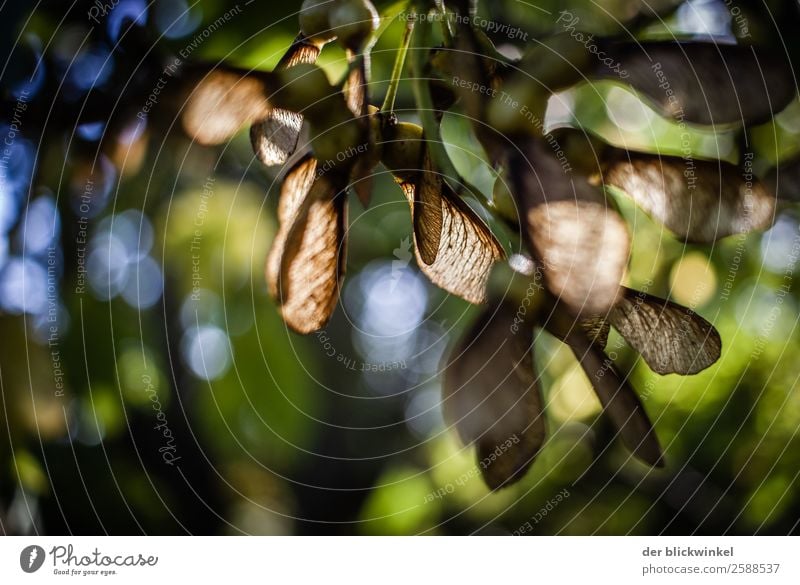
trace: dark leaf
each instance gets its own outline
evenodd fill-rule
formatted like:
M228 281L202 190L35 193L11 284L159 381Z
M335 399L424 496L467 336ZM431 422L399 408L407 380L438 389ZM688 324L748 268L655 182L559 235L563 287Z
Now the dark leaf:
M369 156L362 156L357 159L351 172L351 182L354 190L359 200L365 208L369 205L373 189L374 183L373 175L375 167L378 161ZM374 148L371 136L370 139L370 145L368 149Z
M800 202L800 157L787 160L771 170L766 176L764 182L765 187L781 201L798 203L796 202Z
M598 60L597 75L627 83L646 96L667 116L686 122L709 125L738 123L757 124L768 120L787 106L796 94L793 74L786 58L761 48L750 46L687 41L662 41L642 43L613 43L606 48L605 62Z
M465 444L476 444L478 461L485 481L491 489L497 489L518 480L530 466L545 440L546 426L534 370L532 348L532 330L525 328L514 334L509 331L517 310L513 305L502 303L486 307L476 321L463 336L455 347L444 374L443 389L443 411L445 420L449 426L454 426Z

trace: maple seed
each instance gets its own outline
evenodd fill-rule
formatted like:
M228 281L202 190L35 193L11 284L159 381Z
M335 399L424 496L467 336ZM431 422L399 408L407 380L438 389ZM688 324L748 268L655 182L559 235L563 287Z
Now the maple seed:
M330 11L328 19L331 28L341 44L346 48L359 53L372 33L377 29L380 23L380 18L374 6L367 0L340 0Z

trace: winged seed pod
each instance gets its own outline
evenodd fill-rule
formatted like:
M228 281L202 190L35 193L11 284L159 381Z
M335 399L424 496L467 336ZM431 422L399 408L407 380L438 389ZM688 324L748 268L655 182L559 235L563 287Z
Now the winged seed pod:
M483 478L491 490L507 486L519 480L534 460L545 439L546 426L533 363L533 326L542 327L568 345L578 359L602 405L605 415L628 450L645 463L659 467L664 465L661 448L643 405L627 379L619 374L611 358L603 351L612 325L657 373L689 375L707 368L719 358L721 346L719 335L712 325L689 309L641 291L625 288L621 300L607 315L576 321L559 301L543 290L539 282L541 275L534 262L522 256L513 256L508 266L500 262L492 272L491 301L454 345L445 364L442 402L445 421L456 430L465 445L475 444Z
M678 304L643 292L625 288L623 297L607 316L607 320L642 357L652 370L660 374L674 374L688 375L695 374L709 367L719 359L721 352L721 339L714 326L690 309ZM604 340L600 345L606 346Z
M620 297L620 283L629 257L630 239L626 224L601 191L594 187L581 175L570 176L542 140L527 137L520 145L519 151L514 153L509 162L513 192L520 210L522 228L536 261L543 269L545 282L550 291L576 315L587 316L606 313Z
M681 240L697 243L710 243L728 236L768 228L775 219L776 199L772 190L755 176L749 166L741 166L718 160L706 160L661 154L629 151L609 145L596 136L577 129L561 128L552 133L552 140L562 147L570 164L576 171L589 177L591 184L615 188L630 198L650 216L662 223Z
M520 139L516 154L496 153L497 160L508 159L507 169L523 235L534 257L528 268L546 285L522 319L516 299L520 287L506 288L507 295L486 292L491 270L506 254L487 226L441 177L421 127L385 115L368 104L365 38L351 44L340 36L351 64L342 91L329 87L321 70L307 63L296 63L274 75L280 87L271 100L271 113L282 107L289 113L305 114L313 131L312 151L292 166L284 181L279 208L280 227L267 261L267 281L288 326L304 334L319 329L328 321L337 303L346 262L346 190L353 186L364 204L370 196L372 170L380 160L393 174L411 209L416 260L421 271L440 287L475 304L491 300L455 346L444 368L443 408L446 421L455 427L465 444L475 444L483 479L494 490L520 480L545 442L546 427L533 359L533 328L544 328L569 346L589 378L608 419L624 444L637 458L653 466L663 466L662 450L641 401L604 350L612 326L657 374L694 374L712 365L720 356L721 340L713 325L683 306L620 285L631 248L627 226L599 187L600 183L623 190L647 211L685 240L704 242L768 225L774 212L774 200L759 182L746 179L737 167L724 162L692 161L692 183L687 182L684 159L654 154L633 153L596 141L580 156L597 155L589 164L576 164L577 172L563 166L542 136ZM547 66L540 73L554 85L575 83L569 70ZM336 158L343 145L364 144L365 150L330 168L320 162ZM580 73L593 67L579 49L566 60ZM483 119L485 103L461 92L465 107ZM574 130L562 130L567 158L575 154ZM482 69L478 78L457 67L466 79L488 80L495 72ZM462 47L476 47L476 38L461 31ZM759 112L750 108L742 116L757 119ZM675 48L659 53L666 59Z
M534 367L532 348L532 326L523 326L515 335L510 329L516 318L517 308L512 303L501 301L487 305L454 347L444 371L442 408L446 424L455 428L464 444L476 444L477 459L484 480L491 489L498 489L519 480L533 462L545 440L546 427L541 398Z
M614 150L606 153L601 179L605 184L619 188L630 197L646 212L662 223L679 238L687 242L710 243L728 236L767 228L774 222L776 199L759 180L735 165L724 161L685 160L677 157Z
M257 158L266 166L282 165L296 150L303 121L303 114L276 107L271 110L263 120L258 121L251 126L250 133L252 147ZM300 33L277 65L275 70L282 70L301 64L315 64L319 55L322 45L326 41L318 41L310 39Z
M376 151L394 173L410 205L414 227L415 251L420 269L438 286L473 303L483 303L486 298L486 286L492 264L505 257L504 250L484 222L454 193L447 187L432 167L423 144L421 127L393 123L385 124L386 136L342 165L324 169L317 160L321 151L313 141L314 155L308 154L295 163L284 178L279 201L279 229L268 257L266 275L270 293L279 306L282 317L289 327L300 333L309 333L322 327L329 319L337 303L346 263L346 189L357 178L359 161L367 161L370 168L377 164ZM370 117L373 133L378 131L380 114L373 110ZM337 149L342 146L337 140L331 140Z
M663 462L657 438L641 402L625 377L620 376L612 361L604 351L610 326L613 326L654 371L660 374L696 374L719 360L721 349L720 335L712 325L688 308L640 291L625 288L621 299L605 318L601 317L581 322L579 329L568 315L556 307L542 325L570 347L587 375L609 419L627 448L638 457L651 465L662 466Z
M592 343L585 333L576 328L558 329L554 319L549 319L547 329L560 338L570 347L590 381L603 407L605 415L613 425L623 443L630 452L648 464L659 467L664 465L661 449L656 434L640 400L626 378L621 377L610 359L598 345Z
M282 184L278 210L279 228L267 259L266 277L270 294L277 301L282 317L288 326L299 333L307 334L323 327L330 318L337 303L346 265L346 244L347 216L346 193L356 159L366 155L357 145L364 143L358 126L347 108L344 94L322 89L316 90L330 95L323 98L327 107L320 107L314 96L296 96L307 100L312 127L318 122L333 126L317 132L312 140L313 154L307 153L291 167ZM341 160L339 148L354 154Z
M328 321L336 305L345 269L345 237L347 225L344 193L337 193L328 178L317 176L317 161L307 154L288 173L282 185L278 212L279 228L267 259L266 277L270 293L278 304L281 315L288 326L299 333L309 333L319 329Z
M431 158L423 138L422 128L414 124L394 123L385 127L382 161L393 173L411 207L416 257L419 268L434 284L472 303L483 303L486 299L486 286L493 264L505 257L505 252L488 227L466 203L446 185L441 175L433 169Z
M269 98L281 85L273 73L257 71L250 71L227 66L197 64L186 68L181 74L182 79L181 92L186 94L179 98L182 105L181 121L184 129L189 136L201 144L208 145L220 144L232 138L242 127L267 117L272 109Z

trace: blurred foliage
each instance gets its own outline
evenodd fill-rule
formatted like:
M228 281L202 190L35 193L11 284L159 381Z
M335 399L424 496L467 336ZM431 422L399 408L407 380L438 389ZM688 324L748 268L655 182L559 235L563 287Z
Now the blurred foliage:
M682 244L623 198L617 198L635 237L627 284L688 304L715 324L723 336L723 359L700 375L688 377L654 375L617 337L610 340L620 365L629 367L670 461L664 472L650 472L616 444L585 377L566 348L542 332L537 340L551 436L527 478L507 489L491 494L480 480L473 454L445 430L439 411L438 359L474 313L474 307L433 287L403 260L410 232L407 204L387 173L380 175L370 209L352 211L348 273L341 308L323 333L303 338L287 332L266 292L262 267L275 230L276 174L257 165L245 132L223 149L190 144L175 128L148 127L140 137L129 132L116 149L99 151L97 129L83 125L61 128L58 109L43 117L33 100L24 113L0 190L0 331L1 414L6 428L0 435L0 529L6 533L447 534L516 532L539 513L562 488L570 494L532 526L533 534L778 533L796 532L800 509L800 400L798 392L798 292L791 285L800 217L796 208L785 207L769 232L729 238L710 248ZM94 3L45 1L4 19L10 60L3 74L4 133L14 116L15 88L39 64L30 95L49 107L55 93L79 109L84 89L114 77L112 69L147 76L143 55L126 49L115 14L134 10L159 55L178 52L232 6L220 0L196 2L123 0L107 15L88 19ZM480 2L480 15L519 26L533 38L553 31L559 10L572 10L586 30L604 35L622 34L622 19L642 38L736 36L739 29L721 1L515 2ZM564 94L548 112L551 124L575 123L624 148L681 153L681 131L621 86L606 81ZM191 58L271 70L295 35L298 2L256 0L203 40ZM455 167L486 197L495 177L469 127L455 110L445 117L443 136ZM751 131L758 173L799 152L800 106L796 101L773 121ZM373 50L373 101L380 104L404 25L393 21ZM734 132L691 129L692 154L737 160ZM752 42L775 42L776 34L764 14L744 6ZM331 47L320 61L333 81L347 67L344 52ZM416 120L409 85L402 84L397 105L402 117ZM87 177L95 186L88 212L80 207ZM789 14L795 2L767 2L775 15ZM797 15L782 22L781 35L797 34ZM88 277L80 273L79 253L85 253ZM40 200L45 212L34 215L32 202ZM664 18L653 19L648 4Z

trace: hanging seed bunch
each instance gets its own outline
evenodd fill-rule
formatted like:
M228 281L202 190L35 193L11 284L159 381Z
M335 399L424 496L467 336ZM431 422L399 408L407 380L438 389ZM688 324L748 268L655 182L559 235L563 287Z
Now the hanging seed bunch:
M302 334L325 326L337 303L345 271L348 194L354 192L363 205L369 204L373 169L381 163L392 172L410 206L417 264L435 285L484 308L453 348L444 366L443 407L446 420L467 444L474 444L480 461L494 452L491 465L481 468L486 484L497 489L518 480L534 461L548 434L533 356L535 335L546 330L570 348L585 371L618 437L634 456L652 466L664 465L662 450L638 395L604 351L611 326L615 329L657 374L693 375L712 365L720 356L722 342L714 326L688 308L622 285L632 246L629 228L607 194L608 186L625 195L682 241L704 244L772 225L777 204L774 179L747 181L740 166L714 159L694 159L689 182L684 159L655 152L633 152L606 143L577 125L547 132L542 123L550 96L580 84L611 79L635 91L662 115L685 124L737 130L745 144L748 126L767 121L795 98L792 70L784 58L767 48L696 41L624 41L595 37L591 47L563 33L540 39L515 63L500 54L475 23L473 2L417 3L418 11L436 11L441 18L417 18L411 7L392 83L409 64L421 125L397 121L392 112L395 86L380 109L369 102L369 48L381 23L369 0L306 0L299 15L300 33L273 73L218 68L204 72L185 103L183 127L200 143L219 143L249 124L254 152L264 165L290 164L281 188L278 214L280 226L267 261L266 280L287 326ZM510 261L501 243L451 185L463 184L443 149L440 132L443 113L452 107L465 114L500 178L486 208L519 236L520 250ZM346 51L350 65L344 78L333 85L315 63L325 44L337 41ZM309 125L312 137L309 150L296 153L302 124ZM441 45L432 46L433 27L441 23ZM794 199L789 181L780 198ZM509 101L494 98L501 90Z

